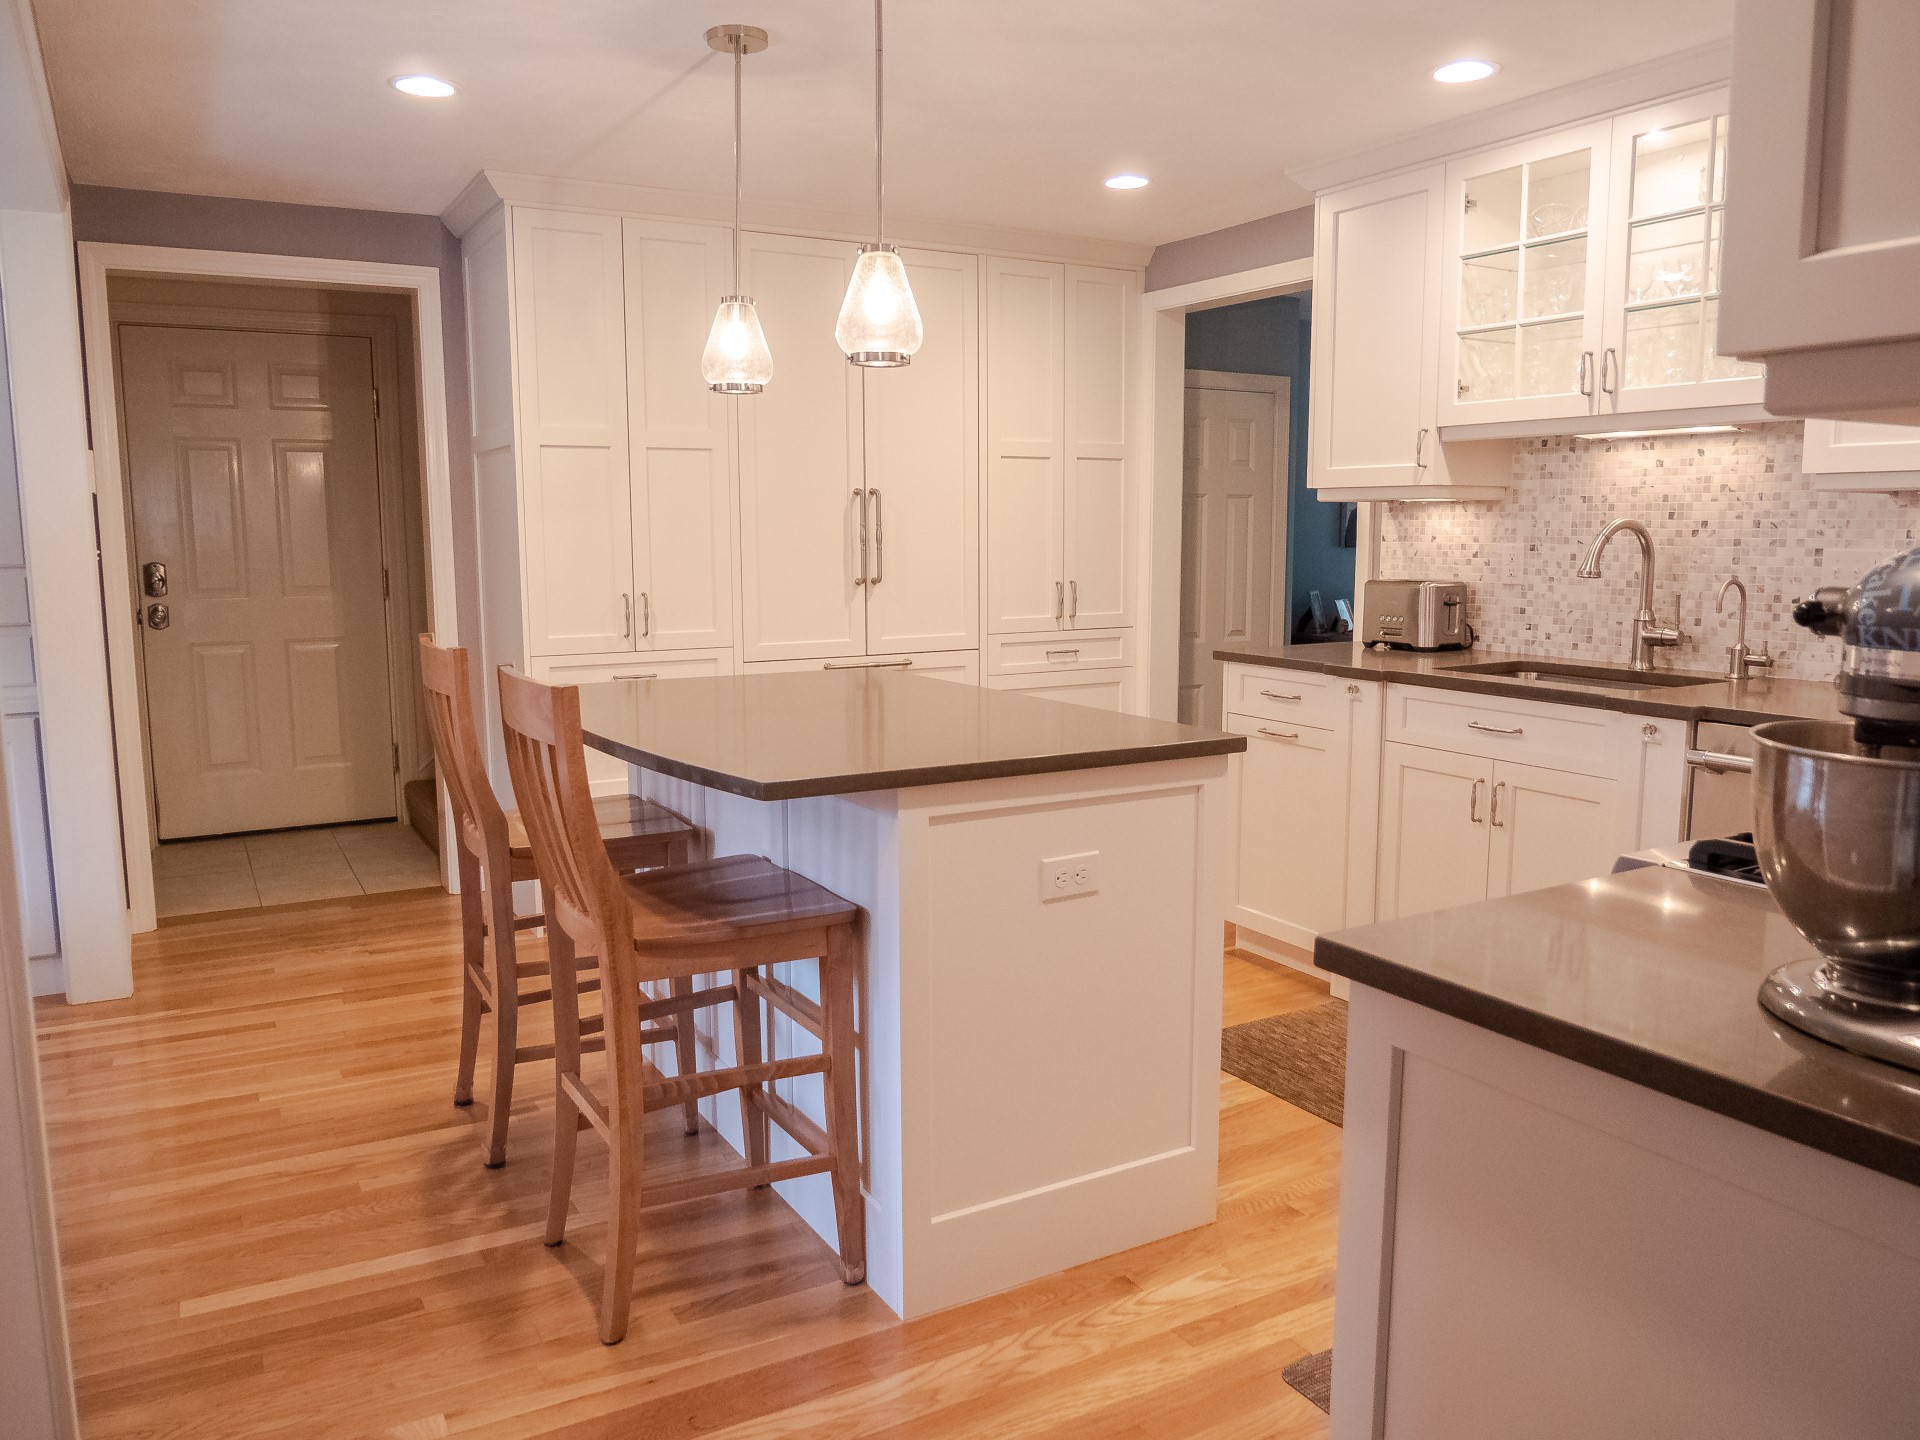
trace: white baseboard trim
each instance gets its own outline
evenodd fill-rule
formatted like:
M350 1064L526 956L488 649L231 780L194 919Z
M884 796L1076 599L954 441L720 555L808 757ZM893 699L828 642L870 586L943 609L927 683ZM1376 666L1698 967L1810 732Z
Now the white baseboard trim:
M65 966L62 957L55 955L29 959L28 965L30 992L35 997L65 993L67 987Z
M1305 936L1304 943L1288 938L1271 937L1254 930L1242 923L1236 922L1235 948L1245 951L1267 961L1295 969L1328 983L1334 997L1346 999L1351 985L1347 979L1322 969L1301 957L1299 950L1310 950L1314 937L1308 932L1295 930L1296 934Z

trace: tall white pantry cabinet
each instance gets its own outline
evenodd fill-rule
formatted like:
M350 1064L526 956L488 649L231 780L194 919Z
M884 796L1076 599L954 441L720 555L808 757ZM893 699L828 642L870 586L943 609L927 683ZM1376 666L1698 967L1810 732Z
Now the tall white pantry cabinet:
M849 366L832 334L856 250L851 241L751 232L742 236L742 288L756 300L774 360L773 378L763 395L730 400L707 390L699 366L715 303L732 289L730 231L719 224L506 201L463 226L481 579L483 674L506 662L558 683L721 674L757 669L891 667L1121 709L1133 704L1131 509L1127 342L1139 271L908 247L902 252L925 322L927 342L909 367L876 371ZM489 744L498 762L497 708L487 694ZM604 761L597 778L615 784L620 768Z

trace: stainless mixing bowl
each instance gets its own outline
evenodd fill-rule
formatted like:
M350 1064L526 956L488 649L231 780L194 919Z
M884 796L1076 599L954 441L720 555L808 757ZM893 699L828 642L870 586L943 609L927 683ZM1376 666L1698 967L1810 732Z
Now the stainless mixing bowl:
M1872 1005L1920 1012L1920 753L1869 755L1854 740L1851 725L1818 721L1771 722L1755 728L1755 838L1762 871L1773 897L1787 917L1828 961L1819 980L1834 995Z

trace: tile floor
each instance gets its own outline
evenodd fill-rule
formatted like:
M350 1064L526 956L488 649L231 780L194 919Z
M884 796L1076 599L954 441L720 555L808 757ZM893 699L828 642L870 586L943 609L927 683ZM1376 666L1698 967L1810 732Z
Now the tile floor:
M440 883L438 857L409 825L396 821L170 843L156 847L154 861L157 915L166 918L436 886Z

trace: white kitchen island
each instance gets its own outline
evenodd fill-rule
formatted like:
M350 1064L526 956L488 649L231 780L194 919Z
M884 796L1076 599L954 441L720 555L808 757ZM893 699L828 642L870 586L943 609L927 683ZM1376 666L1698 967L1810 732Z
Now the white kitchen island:
M862 670L620 682L582 688L586 743L636 766L640 788L710 832L713 854L761 853L857 902L867 912L861 996L862 1118L871 1288L903 1317L923 1315L1212 1221L1216 1204L1221 942L1232 755L1244 738L890 671ZM835 1231L826 1176L783 1183L778 1192L831 1245ZM731 1095L704 1102L707 1119L739 1149L739 1107ZM713 1011L702 1044L721 1063L732 1063L731 1025ZM817 1076L779 1084L807 1114L823 1118ZM774 1055L805 1053L813 1039L774 1015ZM782 978L817 997L812 961Z

